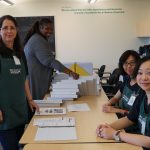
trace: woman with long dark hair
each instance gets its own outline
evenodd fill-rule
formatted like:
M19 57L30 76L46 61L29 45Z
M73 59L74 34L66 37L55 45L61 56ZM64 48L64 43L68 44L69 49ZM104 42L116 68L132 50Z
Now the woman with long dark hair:
M74 79L78 79L79 77L80 76L67 68L61 63L57 60L55 58L51 49L48 39L53 32L53 25L52 21L48 18L43 18L40 20L35 22L27 34L25 39L24 46L25 44L24 50L27 60L27 62L29 70L29 76L30 86L33 98L38 100L39 99L43 99L43 98L48 91L49 89L51 78L53 68L54 69L64 73L68 74L74 78Z
M5 15L0 18L0 141L4 150L19 150L18 141L19 143L20 137L21 137L24 130L25 124L28 123L28 110L27 103L28 103L31 109L36 108L38 111L38 107L34 102L30 93L29 87L29 83L26 77L28 75L28 71L26 61L26 59L20 44L20 40L19 38L17 24L15 18L9 15Z

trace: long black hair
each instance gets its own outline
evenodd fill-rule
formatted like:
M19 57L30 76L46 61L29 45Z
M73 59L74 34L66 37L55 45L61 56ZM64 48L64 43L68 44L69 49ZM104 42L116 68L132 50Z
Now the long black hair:
M49 24L53 24L53 23L50 18L41 18L40 20L35 22L29 30L26 35L24 41L24 46L26 44L32 35L36 33L41 34L40 31L40 27L42 27Z
M22 48L19 35L17 31L17 34L15 40L14 38L13 50L15 54L16 56L17 54L17 57L21 58L22 54ZM18 25L14 17L10 15L5 15L1 17L0 20L0 30L2 27L3 23L6 19L12 21L17 29L18 27ZM5 55L9 54L7 55L11 54L9 53L7 47L4 51L4 48L0 48L0 53L1 53ZM1 35L0 37L0 47L5 46L6 46L2 39Z

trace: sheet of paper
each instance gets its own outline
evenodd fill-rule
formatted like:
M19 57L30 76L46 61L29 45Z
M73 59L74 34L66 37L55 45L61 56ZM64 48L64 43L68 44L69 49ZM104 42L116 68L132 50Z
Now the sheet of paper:
M38 128L36 135L34 140L37 141L52 140L76 140L77 138L76 132L76 128L74 127L47 127L49 128L45 127L47 128Z
M89 111L90 109L87 103L83 103L81 104L77 104L67 105L67 109L69 112L72 111Z
M39 116L44 115L57 115L66 114L66 108L58 108L54 107L56 108L41 107L40 109L39 107L39 112L35 112L35 115L41 115Z
M72 127L70 126L75 126L75 118L73 117L58 117L54 118L46 118L34 119L33 125L34 125L42 127L57 127L55 126L59 127L63 127L62 126L66 127L67 126Z

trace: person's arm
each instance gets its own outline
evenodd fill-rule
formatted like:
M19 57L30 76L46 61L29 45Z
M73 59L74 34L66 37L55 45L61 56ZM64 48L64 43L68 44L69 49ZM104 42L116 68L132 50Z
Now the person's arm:
M114 97L112 97L109 101L110 104L112 105L117 103L117 101L118 103L121 98L122 94L119 89L116 94L115 93Z
M79 78L79 74L76 73L69 69L65 67L66 68L62 71L67 74L68 74L68 75L73 77L74 79L78 79Z
M36 111L39 111L39 108L37 104L33 101L32 97L29 86L29 82L27 78L25 82L25 91L28 102L31 110L32 110L32 112L35 107Z
M109 105L110 106L118 102L120 99L122 95L119 89L116 94L106 103L103 105Z
M55 69L61 72L68 74L68 75L74 77L72 78L77 79L79 78L79 74L76 73L65 67L60 61L56 60L52 53L50 49L49 44L44 38L43 40L43 37L38 36L33 38L36 38L34 39L33 40L33 45L35 45L34 48L34 52L36 57L40 62L42 64L47 67L50 67ZM34 44L35 43L37 44Z
M118 100L120 100L122 95L119 89L118 91L115 95L114 97L113 97L106 103L102 106L102 111L108 113L122 113L120 114L129 113L127 112L129 111L125 110L118 108L113 107L112 105L116 104L116 103L120 101Z
M150 137L144 135L134 134L123 132L121 131L120 130L118 135L120 140L121 141L131 144L136 145L141 147L150 148ZM98 131L97 129L97 136L101 137L102 138L109 139L113 140L111 139L115 139L115 136L118 132L118 130L113 129L111 126L106 124L104 127L104 125L102 126L101 127Z
M118 130L126 128L134 124L134 122L133 122L126 117L122 117L124 118L121 118L114 122L109 125L116 130Z
M109 113L118 113L124 115L124 114L128 114L129 112L130 111L126 110L114 107L115 106L104 105L102 110L104 111L102 112Z
M120 135L120 140L125 142L128 143L143 147L148 148L150 148L150 137L144 135L134 134L127 133L123 132L120 132L119 137Z
M121 84L120 88L119 89L115 95L109 100L108 105L112 105L117 103L118 101L119 103L120 98L121 100L123 90L125 85L126 84Z
M100 133L102 128L105 128L110 127L114 129L115 130L120 130L130 126L134 124L135 123L131 121L126 117L122 117L124 118L121 118L110 124L102 124L98 125L97 129L96 130L98 136L99 134Z

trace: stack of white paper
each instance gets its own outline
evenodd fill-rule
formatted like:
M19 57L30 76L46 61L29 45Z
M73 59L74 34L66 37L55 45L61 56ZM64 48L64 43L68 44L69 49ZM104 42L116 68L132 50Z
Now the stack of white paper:
M100 90L98 84L99 86L99 79L96 75L88 76L81 76L78 80L74 80L73 78L64 79L64 78L61 73L60 78L59 75L58 73L56 76L57 80L59 78L59 82L56 81L54 76L54 82L52 84L51 89L52 87L50 94L52 99L53 98L62 98L63 100L74 99L79 97L80 96L85 96L98 95Z
M55 98L51 99L53 98L50 98L46 100L45 99L43 100L34 100L35 104L36 102L38 106L41 107L47 107L56 106L60 106L61 103L62 105L62 99Z
M36 136L35 137L35 141L56 140L76 140L77 138L75 124L75 118L73 117L60 117L56 118L48 118L34 119L34 125L35 125L39 126L37 130Z
M72 111L89 111L90 109L87 103L83 103L81 104L75 104L67 105L67 108L69 112Z
M80 82L79 80L75 80L71 78L68 78L68 80L64 79L58 82L53 83L55 82L53 82L51 88L52 86L52 91L50 93L51 97L54 98L52 97L57 98L61 98L65 100L77 98L78 96L79 91L78 86Z
M74 127L47 127L45 128L38 128L37 131L35 138L35 141L44 141L51 140L49 141L64 140L75 140L77 139L76 128Z

